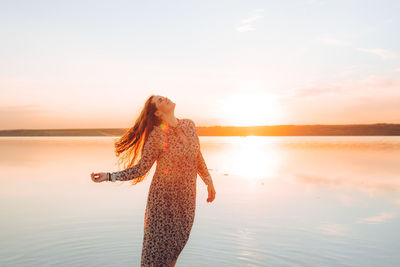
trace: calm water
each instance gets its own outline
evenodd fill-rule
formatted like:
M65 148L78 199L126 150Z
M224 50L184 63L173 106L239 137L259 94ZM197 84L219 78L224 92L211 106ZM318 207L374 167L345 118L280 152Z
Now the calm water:
M217 194L213 203L206 203L207 193L202 180L198 178L196 215L190 238L175 266L400 266L400 137L200 137L202 152L214 181ZM140 266L144 212L149 187L155 168L155 164L145 181L135 186L130 186L129 182L95 183L90 180L90 172L119 170L113 151L113 137L2 137L0 141L0 213L0 266Z

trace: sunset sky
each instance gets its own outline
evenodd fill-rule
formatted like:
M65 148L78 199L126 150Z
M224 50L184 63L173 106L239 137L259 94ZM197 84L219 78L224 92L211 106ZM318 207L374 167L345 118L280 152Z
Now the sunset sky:
M148 96L155 94L166 96L176 103L175 114L177 118L192 118L198 126L225 125L230 126L259 125L314 124L400 123L400 1L321 1L317 0L279 1L239 1L225 0L181 1L4 1L0 1L0 129L83 128L131 127Z

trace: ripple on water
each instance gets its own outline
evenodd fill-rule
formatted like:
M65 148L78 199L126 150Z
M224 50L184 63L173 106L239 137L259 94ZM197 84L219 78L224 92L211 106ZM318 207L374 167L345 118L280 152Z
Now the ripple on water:
M235 228L233 223L229 226L224 227L218 226L213 223L213 227L206 227L209 229L216 227L223 230L218 232L218 239L211 237L217 233L210 231L202 234L202 242L191 243L192 247L186 250L187 258L197 259L201 262L204 255L214 258L209 262L229 264L229 266L331 266L332 264L342 266L354 266L350 264L352 257L356 256L357 252L349 250L348 253L343 253L343 247L347 247L351 248L356 243L362 246L363 241L356 237L351 235L343 236L327 236L321 233L320 229L278 224L268 224L256 222L246 227L239 223L240 227ZM215 240L211 245L206 240ZM365 248L360 248L361 252Z
M132 220L114 221L105 219L97 221L75 221L71 220L39 227L25 227L26 234L18 245L18 252L13 254L11 257L2 258L2 263L5 266L38 266L55 265L76 266L80 264L87 266L88 262L92 263L97 262L102 266L107 265L106 262L110 261L110 266L114 263L109 259L120 259L122 262L127 260L127 254L133 256L132 250L141 254L141 242L142 236L136 237L140 228L140 224L133 225Z

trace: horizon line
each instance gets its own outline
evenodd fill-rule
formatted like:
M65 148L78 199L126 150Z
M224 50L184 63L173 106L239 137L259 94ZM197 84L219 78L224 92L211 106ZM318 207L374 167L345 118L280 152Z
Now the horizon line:
M379 122L375 123L359 123L337 124L322 124L318 123L314 124L291 124L269 125L254 125L244 126L224 125L202 126L196 126L196 128L200 128L200 127L204 128L221 127L235 127L239 128L252 127L269 127L290 126L336 126L341 125L339 126L361 125L400 125L400 123L394 123ZM132 127L114 127L102 128L98 127L100 128L24 128L4 129L0 129L0 131L5 131L26 130L85 130L106 129L128 129Z

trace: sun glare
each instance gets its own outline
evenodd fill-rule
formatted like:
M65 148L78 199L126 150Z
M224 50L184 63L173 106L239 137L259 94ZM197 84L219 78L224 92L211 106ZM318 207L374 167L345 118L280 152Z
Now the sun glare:
M221 110L224 119L224 123L233 126L258 126L275 124L279 124L282 119L282 113L281 108L277 99L273 94L247 93L238 93L240 94L235 94L228 98L221 100Z
M247 136L233 139L232 138L231 149L225 151L223 156L224 161L221 165L224 173L228 173L234 176L244 179L252 179L250 180L269 178L276 176L277 171L281 162L281 157L278 150L274 147L274 140L265 139L264 137L252 136Z

